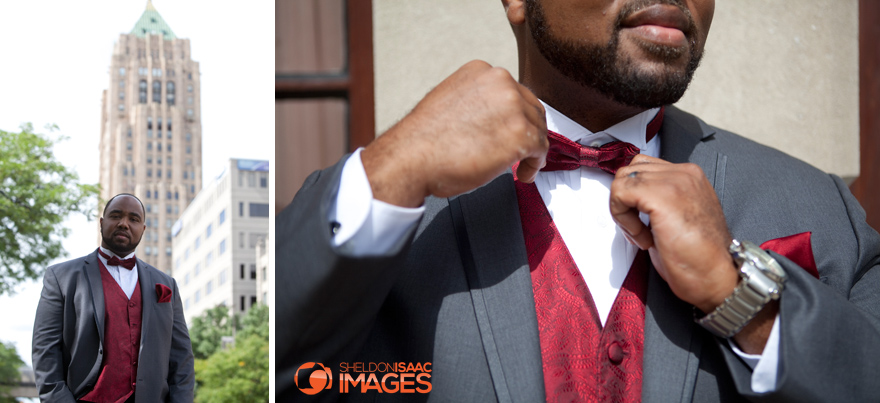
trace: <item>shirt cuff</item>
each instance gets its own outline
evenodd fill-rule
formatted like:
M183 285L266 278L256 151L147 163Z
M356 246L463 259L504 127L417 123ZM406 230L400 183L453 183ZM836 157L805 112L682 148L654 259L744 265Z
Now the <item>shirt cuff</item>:
M748 365L752 368L751 387L754 392L759 393L766 393L776 391L776 385L779 356L779 314L775 319L768 340L761 355L753 354L748 354L742 351L732 340L728 339L728 343L736 354Z
M334 246L346 245L352 254L357 257L377 256L387 253L418 221L424 212L424 206L413 208L400 207L374 199L360 156L361 147L352 154L343 167L335 208L331 208L329 220L338 224L338 228L333 240Z

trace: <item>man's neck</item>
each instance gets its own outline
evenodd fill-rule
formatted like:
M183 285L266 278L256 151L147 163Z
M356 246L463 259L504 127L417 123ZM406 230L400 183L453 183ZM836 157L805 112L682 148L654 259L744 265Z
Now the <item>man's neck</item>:
M561 74L541 57L533 57L531 62L542 64L539 68L530 68L528 61L520 61L520 82L532 91L537 97L553 107L560 112L592 132L598 132L613 126L646 110L646 108L635 107L621 104L596 90L576 82Z
M112 250L106 246L105 245L101 245L100 247L103 252L108 255L112 257L115 256L121 259L128 258L134 251L123 252L119 252Z

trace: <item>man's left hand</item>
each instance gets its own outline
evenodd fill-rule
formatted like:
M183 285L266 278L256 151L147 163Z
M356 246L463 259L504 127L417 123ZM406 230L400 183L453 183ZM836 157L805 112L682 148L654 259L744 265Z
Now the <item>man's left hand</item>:
M711 312L731 294L740 279L728 249L732 238L727 227L719 200L701 168L693 163L674 164L653 157L637 155L630 165L619 169L611 186L610 203L611 214L628 239L641 249L648 250L654 267L678 297L707 313ZM768 315L759 315L757 323L752 323L740 333L746 337L740 344L740 334L735 338L745 352L760 353L770 331L763 318ZM649 215L649 228L639 218L639 212ZM754 328L760 329L757 335L752 335ZM769 316L771 325L776 312Z

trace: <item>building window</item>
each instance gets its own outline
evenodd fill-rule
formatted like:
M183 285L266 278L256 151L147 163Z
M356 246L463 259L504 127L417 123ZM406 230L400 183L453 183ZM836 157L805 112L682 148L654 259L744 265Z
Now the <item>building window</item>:
M225 221L225 208L220 212L219 217L219 224L217 225L222 225Z
M152 71L152 75L155 77L161 77L162 75L162 69L160 68L153 68Z
M185 138L186 141L191 141L191 137L192 137L191 133L186 133Z
M249 203L249 217L269 217L269 203Z
M245 311L245 296L243 295L241 296L240 297L240 311Z
M150 168L148 168L146 172L146 176L148 177L152 177L152 169Z
M175 200L179 200L179 193L177 192L174 193L174 198Z
M220 272L219 277L218 284L221 285L225 284L227 277L227 272L225 269Z
M167 205L166 206L166 213L171 214L172 210L172 206L169 204Z
M206 239L210 238L210 237L212 233L212 224L208 224L207 228L206 229Z
M147 132L147 138L153 138L153 131L150 129L148 129Z
M212 264L213 260L213 254L212 252L208 252L206 255L205 262L206 264L206 268L210 266Z
M187 109L187 115L188 117L192 117L194 113L193 110L194 109Z
M190 280L190 275L191 274L187 273L186 274L184 277L184 285L188 285Z
M170 247L166 247L166 256L171 256L172 254L172 248Z
M166 178L171 179L172 177L172 170L170 169L168 169L166 173Z
M162 150L162 144L161 142L157 142L157 151L161 152Z
M239 216L241 217L245 216L243 215L244 209L244 204L245 203L241 202L239 204Z
M265 175L261 175L260 178L260 187L262 188L266 188L267 186L267 176Z
M149 154L146 158L146 160L148 164L152 164L153 160L153 157L150 155Z
M200 300L201 294L200 290L197 290L195 294L195 301L197 304Z
M170 131L172 130L172 119L170 116L167 121L167 130Z
M239 241L240 239L239 246L240 248L244 248L245 246L245 233L243 232L239 232Z
M132 131L130 127L127 130L127 137L132 137Z
M168 142L166 151L171 152L172 150L172 145L173 144L169 143Z
M189 252L189 248L186 248L184 252L184 261L188 260L190 251Z
M213 281L211 280L209 280L206 285L206 295L208 295L212 292L213 286Z
M245 264L241 264L240 267L240 278L243 279L245 278Z
M146 80L140 80L139 85L139 103L143 104L147 103L147 84Z
M121 112L124 111L124 104L119 104L118 106L118 110Z
M146 76L147 74L147 68L143 67L139 67L138 70L138 75L141 76ZM139 55L141 50L140 51L139 49Z
M169 200L171 200L171 193L169 190L166 195L166 199Z
M132 147L132 142L128 141L126 145L126 149L129 151L131 151L133 146Z
M186 152L187 154L191 154L191 146L186 146Z
M152 191L148 190L146 192L146 198L149 199L151 198L151 192Z
M256 296L251 296L250 301L250 307L252 307L256 304L257 300Z
M152 151L153 147L153 142L149 141L147 143L147 149L148 151Z
M175 103L175 86L173 81L168 81L166 84L166 99L168 104L170 105L174 105Z
M128 176L128 169L127 167L123 167L123 176Z
M166 219L166 228L171 228L173 225L173 221L170 219Z
M198 250L200 246L200 238L198 235L195 239L194 244L194 250Z
M188 105L192 105L193 103L193 97L187 97L187 103Z
M200 273L200 263L196 263L194 271L195 274L194 275L196 278Z
M187 88L187 92L193 92L193 87L192 85L188 85Z
M119 98L120 100L124 100L124 91L120 90L119 93Z
M156 159L156 163L159 165L161 165L163 160L161 157L157 157Z
M184 180L188 179L188 172L186 171L184 171L182 175L182 176Z
M153 90L152 88L153 96L153 102L156 103L161 103L161 82L158 80L154 80L153 83Z
M226 250L226 239L222 239L219 245L219 251L218 255L222 255Z
M125 81L123 80L119 80L119 88L124 88L125 86Z
M256 264L251 264L250 267L250 279L251 279L255 280L257 276Z
M151 254L151 248L150 246L146 246L145 249L145 254L148 256L152 255Z
M156 173L157 177L157 178L161 178L162 176L162 171L161 169L157 169L157 175Z

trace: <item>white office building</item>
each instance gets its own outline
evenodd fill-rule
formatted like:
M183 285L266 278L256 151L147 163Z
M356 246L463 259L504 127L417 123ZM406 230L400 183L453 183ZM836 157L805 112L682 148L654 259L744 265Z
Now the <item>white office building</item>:
M173 274L179 286L187 323L207 310L223 303L232 312L243 314L258 301L257 280L258 271L256 247L259 241L267 236L269 229L269 210L268 161L231 159L227 168L198 194L172 228Z

